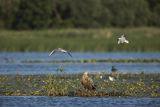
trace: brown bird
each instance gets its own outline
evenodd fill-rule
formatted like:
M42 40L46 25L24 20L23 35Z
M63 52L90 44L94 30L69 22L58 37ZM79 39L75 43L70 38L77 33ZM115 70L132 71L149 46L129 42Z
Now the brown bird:
M81 83L84 87L86 90L95 90L96 89L94 84L92 80L88 75L88 72L84 72L83 77L82 75Z

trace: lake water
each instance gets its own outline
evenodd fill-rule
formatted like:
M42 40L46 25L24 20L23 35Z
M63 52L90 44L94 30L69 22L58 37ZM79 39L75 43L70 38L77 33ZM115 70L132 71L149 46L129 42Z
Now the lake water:
M146 98L128 97L124 98L112 97L55 97L37 96L1 96L0 99L0 107L160 107L160 98Z
M160 59L160 52L73 52L71 53L73 57L70 57L66 54L60 53L56 53L53 55L49 57L49 53L45 52L13 52L12 53L6 52L0 52L0 61L2 62L6 62L6 61L10 62L14 62L29 61L37 61L35 60L43 61L60 60L78 60L91 59L95 59L99 60L104 59Z
M111 66L114 66L113 65L117 68L119 72L124 73L137 73L141 72L148 73L160 73L160 63L104 63L106 62L100 63L48 63L48 61L61 60L74 60L95 59L99 60L104 59L160 59L160 53L158 52L154 53L126 52L73 52L72 54L73 58L69 57L65 54L55 54L50 57L47 55L50 53L38 53L34 52L28 53L30 52L24 53L16 52L14 53L0 52L0 75L5 74L18 74L22 75L31 74L47 74L56 73L58 68L62 66L63 70L64 68L65 73L80 73L86 71L86 70L90 72L105 72L110 73L111 71ZM122 98L116 97L57 97L37 96L0 96L0 107L160 107L160 98L151 98L143 97L145 98L137 97L120 97ZM40 63L35 63L25 62L28 61L43 61Z
M148 73L160 73L160 63L109 63L105 62L89 63L48 63L47 61L67 60L75 60L94 59L100 60L107 59L160 59L160 53L158 52L108 52L73 52L72 55L74 57L70 57L66 54L61 53L57 53L49 57L47 52L43 53L33 52L24 52L26 53L17 52L9 53L5 52L1 52L0 55L0 74L23 74L21 75L30 74L48 74L56 73L59 68L62 67L62 68L65 72L66 73L81 73L85 71L94 72L105 72L109 73L111 70L111 66L113 66L113 65L117 68L119 72L124 73L129 73L127 72L133 73L137 73L141 72ZM39 61L42 63L29 63L29 61Z
M81 73L85 71L88 71L94 73L99 72L103 72L110 73L111 71L111 66L113 65L117 68L119 72L124 73L137 73L141 72L148 73L160 73L160 63L73 63L65 64L67 63L62 64L44 63L31 63L27 64L23 63L18 63L14 64L14 63L12 64L0 64L0 74L23 74L21 75L30 74L52 74L57 73L57 70L62 66L64 71L69 74L72 73Z

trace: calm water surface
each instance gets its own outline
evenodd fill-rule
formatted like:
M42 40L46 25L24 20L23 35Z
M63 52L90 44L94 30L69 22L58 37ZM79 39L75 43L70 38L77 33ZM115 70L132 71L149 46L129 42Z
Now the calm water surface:
M124 73L137 73L141 72L148 73L160 73L160 63L68 63L70 64L66 63L57 64L53 63L31 63L27 64L23 63L18 63L14 64L15 63L11 64L0 64L0 74L36 74L52 74L57 73L58 69L62 68L65 72L66 73L70 74L71 73L81 73L85 71L93 72L94 73L99 72L103 72L110 73L111 71L111 66L113 65L117 68L119 72Z
M11 52L13 53L5 52L0 52L0 60L4 62L7 60L8 61L20 62L21 61L31 61L38 60L42 61L59 60L75 60L92 59L98 59L96 60L105 59L160 59L160 52L73 52L71 53L73 57L72 58L70 57L66 54L60 53L56 53L53 55L49 57L49 53L45 52L24 52L26 53L18 52Z
M61 66L63 70L67 73L80 73L85 71L94 72L105 72L109 73L111 69L111 66L116 66L119 71L119 72L126 73L130 72L133 73L143 72L148 73L159 73L160 71L160 63L49 63L46 61L63 60L72 60L91 59L160 59L160 53L158 52L152 53L154 52L141 52L143 53L137 52L74 52L72 53L73 57L72 58L70 57L66 54L60 53L56 53L49 57L47 51L46 53L30 52L23 53L17 52L9 53L5 52L1 52L0 55L0 74L41 74L56 73ZM25 63L25 61L41 61L44 63Z
M130 97L126 98L108 97L55 97L37 96L1 96L0 99L0 106L3 107L160 107L160 98L142 98Z
M41 74L56 73L57 70L61 65L66 73L78 73L86 71L86 70L92 72L108 72L108 74L111 70L111 66L113 65L117 68L119 72L126 73L130 72L133 73L143 72L148 73L160 73L160 63L47 63L47 61L60 60L67 60L100 59L160 59L160 53L152 53L122 52L87 52L83 53L79 52L72 52L73 58L66 56L68 55L62 54L56 54L49 57L47 52L45 53L38 53L34 52L30 53L17 53L19 52L12 53L0 52L0 74L19 74L23 75L28 74ZM0 107L78 107L132 107L160 107L160 98L143 98L131 97L123 98L125 97L120 98L116 97L58 97L36 96L0 96ZM44 63L21 63L24 61L41 61Z

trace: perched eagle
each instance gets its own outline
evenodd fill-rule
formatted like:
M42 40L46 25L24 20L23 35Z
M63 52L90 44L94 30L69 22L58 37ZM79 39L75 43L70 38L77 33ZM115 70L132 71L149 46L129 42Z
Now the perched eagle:
M83 77L82 75L81 83L84 87L85 89L90 90L95 90L96 89L94 84L92 80L88 75L88 72L84 72Z

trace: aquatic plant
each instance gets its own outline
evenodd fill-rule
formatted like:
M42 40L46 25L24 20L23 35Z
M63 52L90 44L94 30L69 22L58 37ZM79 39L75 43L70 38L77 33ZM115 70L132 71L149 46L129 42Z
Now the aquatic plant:
M64 67L61 63L61 65L57 67L56 72L58 73L61 72L59 73L64 73Z
M78 79L68 79L63 76L64 75L59 75L59 77L50 74L50 76L49 74L46 80L46 84L42 87L46 90L47 95L52 96L62 96L67 95L69 94L69 90L73 90L75 88L79 88L77 86Z
M33 60L27 61L29 60L23 61L21 62L24 63L89 63L104 62L109 62L124 63L151 63L155 62L159 63L160 61L160 59L116 59L118 60L114 59L98 59L100 60L95 59L91 59L87 60L83 59L84 60L57 60L45 61L37 60ZM63 72L64 70L63 65L59 65L61 66L57 67L57 71L59 71Z
M120 74L120 78L113 82L112 82L108 80L108 78L109 74L101 73L97 73L99 74L92 74L90 75L96 85L96 90L94 91L86 91L81 84L80 81L82 74L70 74L60 75L56 74L42 75L0 75L0 95L10 96L15 95L15 96L26 95L38 95L57 96L135 96L140 97L138 96L144 97L142 96L153 97L160 97L160 86L159 82L160 78L160 74L147 74L143 73L137 74ZM104 78L99 78L100 75L104 76L102 77Z

